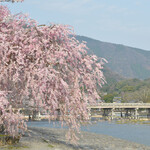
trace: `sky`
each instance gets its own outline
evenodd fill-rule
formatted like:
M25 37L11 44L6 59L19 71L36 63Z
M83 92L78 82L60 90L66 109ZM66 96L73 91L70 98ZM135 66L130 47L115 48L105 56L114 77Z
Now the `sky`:
M29 15L33 19L37 20L41 24L47 24L52 23L61 24L65 24L73 26L76 34L85 36L96 39L102 41L114 43L121 44L134 47L139 48L146 50L150 50L150 0L24 0L24 3L2 3L2 5L7 5L12 13L17 13L21 12Z

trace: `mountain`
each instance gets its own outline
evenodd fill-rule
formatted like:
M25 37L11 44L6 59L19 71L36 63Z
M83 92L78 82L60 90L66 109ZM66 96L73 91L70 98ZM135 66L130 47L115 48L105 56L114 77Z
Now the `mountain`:
M75 37L81 42L82 41L86 41L87 43L88 49L89 47L88 53L96 54L98 56L104 58L108 61L108 64L105 65L114 72L115 72L124 77L128 78L132 78L145 79L150 77L150 51L146 51L141 49L131 47L118 44L109 43L100 41L90 38L83 36L79 36Z
M116 83L120 81L125 80L125 78L114 72L109 69L108 67L104 66L104 68L102 70L104 74L105 78L105 79L107 83L104 84L107 86L108 86Z
M119 82L124 80L126 79L116 73L112 72L108 67L104 66L104 68L102 70L104 74L106 82L102 87L102 91L105 92L111 91L111 87L112 87L118 83Z

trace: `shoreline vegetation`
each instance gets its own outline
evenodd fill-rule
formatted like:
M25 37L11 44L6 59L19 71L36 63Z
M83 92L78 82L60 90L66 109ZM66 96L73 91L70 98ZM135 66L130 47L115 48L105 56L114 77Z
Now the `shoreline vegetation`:
M79 140L77 144L76 145L72 144L71 144L66 140L65 135L67 130L65 129L46 128L38 127L29 127L28 130L20 140L21 141L17 144L13 145L8 145L0 147L1 150L27 150L150 150L150 147L140 144L116 138L110 136L92 133L86 132L81 131L81 135L79 135Z

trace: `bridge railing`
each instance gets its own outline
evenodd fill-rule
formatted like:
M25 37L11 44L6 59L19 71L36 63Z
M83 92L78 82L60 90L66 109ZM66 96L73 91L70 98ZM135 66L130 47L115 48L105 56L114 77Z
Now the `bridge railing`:
M126 108L124 107L131 108L135 108L133 107L138 108L150 108L150 103L97 103L87 106L91 108L94 107L100 107L98 108L103 107L104 109L104 107L108 108L111 107L109 108L115 107L113 108L117 107L121 107Z
M94 105L108 106L150 106L150 103L98 103Z

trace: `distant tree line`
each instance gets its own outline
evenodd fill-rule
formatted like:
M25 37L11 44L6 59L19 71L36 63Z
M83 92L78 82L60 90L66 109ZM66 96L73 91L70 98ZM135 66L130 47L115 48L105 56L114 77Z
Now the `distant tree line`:
M117 81L110 84L111 83L107 83L102 89L102 93L103 91L104 95L101 95L102 99L106 101L104 102L113 102L114 97L121 97L122 102L142 102L146 103L150 102L150 79L141 80L137 79L126 79L117 82Z

